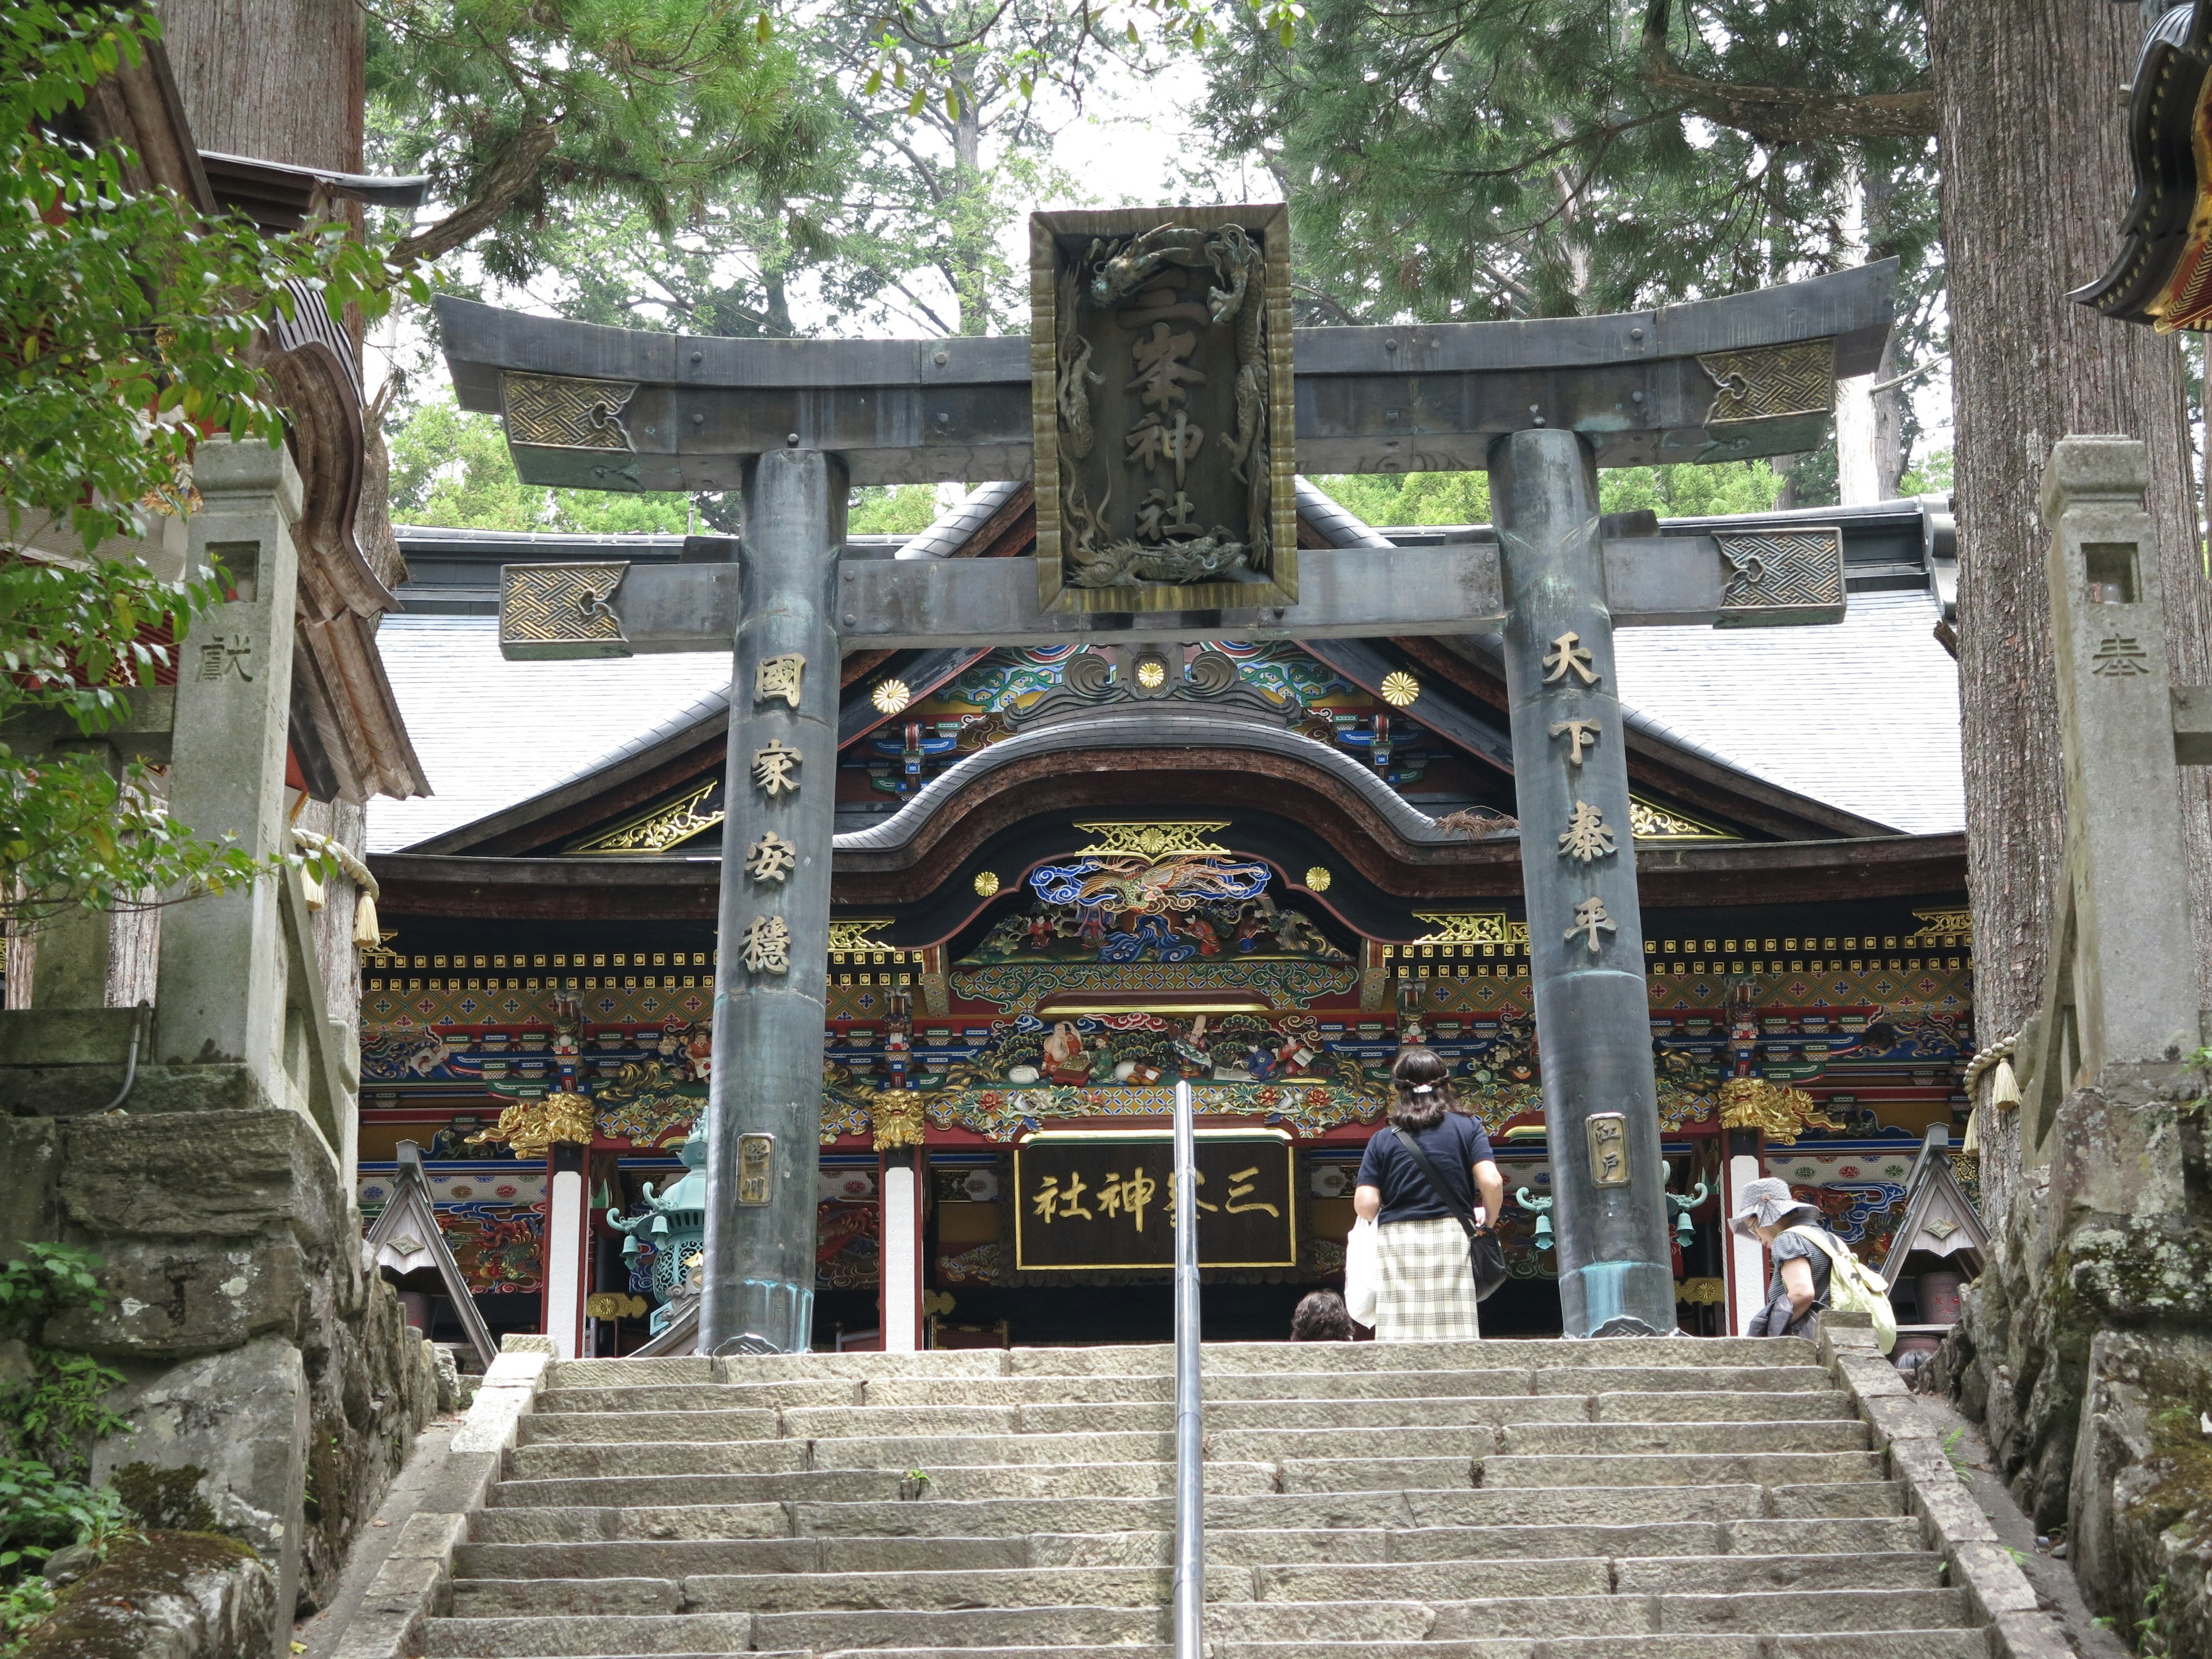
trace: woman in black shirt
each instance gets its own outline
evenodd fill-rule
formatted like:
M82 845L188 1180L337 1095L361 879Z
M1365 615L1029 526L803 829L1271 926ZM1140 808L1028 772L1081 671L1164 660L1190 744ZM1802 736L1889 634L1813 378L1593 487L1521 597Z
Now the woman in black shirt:
M1378 1294L1375 1329L1378 1340L1470 1340L1479 1337L1478 1302L1467 1236L1420 1165L1395 1133L1401 1128L1415 1139L1462 1207L1486 1228L1503 1212L1503 1183L1483 1125L1455 1109L1443 1060L1426 1047L1402 1050L1392 1068L1395 1095L1390 1125L1370 1137L1358 1173L1354 1206L1359 1218L1377 1222Z

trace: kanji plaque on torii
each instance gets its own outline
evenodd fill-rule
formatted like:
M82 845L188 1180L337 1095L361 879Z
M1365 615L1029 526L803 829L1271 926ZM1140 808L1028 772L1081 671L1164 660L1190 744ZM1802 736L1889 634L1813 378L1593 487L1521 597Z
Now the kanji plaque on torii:
M1503 634L1564 1325L1571 1337L1672 1331L1674 1307L1613 629L1639 624L1771 625L1840 621L1846 599L1841 533L1831 526L1698 538L1606 537L1597 506L1597 467L1795 453L1821 441L1837 377L1872 372L1890 325L1893 262L1718 301L1609 317L1299 331L1294 382L1275 267L1289 252L1279 207L1038 217L1038 331L1034 341L766 342L632 333L441 301L444 341L464 406L502 410L517 467L528 482L615 489L743 489L745 526L738 565L508 567L502 580L501 649L519 659L702 649L733 653L715 1027L704 1276L702 1348L803 1350L811 1336L823 984L827 966L838 652L1110 639L1173 641ZM868 559L842 548L849 483L1031 477L1042 526L1057 526L1056 558L965 561ZM1297 461L1319 472L1487 468L1497 521L1489 539L1296 554L1288 493Z
M1294 458L1286 432L1292 419L1287 214L1278 207L1042 213L1032 216L1032 337L1039 600L1049 611L1142 611L1287 604L1297 598Z

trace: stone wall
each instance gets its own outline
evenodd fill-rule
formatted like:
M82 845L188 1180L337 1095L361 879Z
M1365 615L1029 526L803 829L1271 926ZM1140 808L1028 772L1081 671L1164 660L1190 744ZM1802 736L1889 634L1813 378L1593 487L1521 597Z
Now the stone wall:
M2178 1066L2106 1066L2097 1085L2072 1090L2039 1150L2012 1133L1998 1143L2002 1180L1984 1185L2010 1200L1988 1218L1994 1235L1991 1264L1964 1297L1961 1324L1924 1377L1984 1421L2014 1496L2044 1529L2066 1528L2067 1549L2088 1602L2142 1651L2212 1656L2212 1441L2199 1416L2212 1402L2212 1164L2208 1164L2203 1077Z
M97 1447L94 1471L132 1495L162 1489L173 1525L208 1525L252 1545L275 1572L280 1626L331 1593L347 1541L370 1515L437 1404L435 1365L427 1344L407 1328L394 1291L364 1266L358 1215L318 1129L294 1110L263 1106L0 1120L0 1249L32 1239L64 1239L101 1256L106 1306L56 1317L41 1334L47 1346L90 1352L127 1377L113 1405L137 1425L136 1435ZM250 1084L216 1096L252 1097Z

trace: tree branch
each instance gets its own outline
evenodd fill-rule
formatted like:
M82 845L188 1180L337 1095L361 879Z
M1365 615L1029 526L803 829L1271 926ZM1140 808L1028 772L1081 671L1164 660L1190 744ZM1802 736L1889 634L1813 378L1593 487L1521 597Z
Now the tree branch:
M390 256L395 263L434 260L491 225L528 189L539 167L560 139L559 123L543 119L523 131L506 149L481 181L471 199L447 217L395 245Z
M1859 94L1716 81L1692 74L1675 59L1665 43L1671 0L1650 0L1642 36L1644 83L1715 124L1743 132L1762 144L1775 145L1809 139L1856 139L1935 137L1937 130L1937 103L1934 91Z

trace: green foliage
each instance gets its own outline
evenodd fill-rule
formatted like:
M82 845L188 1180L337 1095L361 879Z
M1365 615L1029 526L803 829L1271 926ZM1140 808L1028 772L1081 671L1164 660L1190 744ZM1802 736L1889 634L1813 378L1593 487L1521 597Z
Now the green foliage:
M283 423L268 387L244 356L257 333L300 302L284 283L297 279L336 309L350 302L370 318L384 310L391 273L333 222L288 238L265 238L243 220L207 219L165 191L128 187L124 152L64 138L48 125L85 99L97 76L137 60L160 27L151 11L109 3L81 7L26 0L0 15L0 373L9 391L0 400L0 479L11 534L32 520L66 522L90 550L111 536L144 536L150 516L182 505L191 445L208 433L276 442ZM143 597L133 606L137 619L153 621L190 599L181 589L167 603Z
M1610 470L1600 474L1600 508L1607 514L1650 509L1664 517L1690 517L1764 511L1772 507L1783 482L1765 461ZM1491 507L1487 473L1472 472L1331 476L1313 480L1327 494L1370 526L1434 526L1489 522Z
M933 485L867 486L854 490L848 507L848 534L915 534L927 528L939 514Z
M276 444L283 417L247 352L258 333L304 302L380 315L397 275L331 223L270 239L243 220L207 218L165 190L130 186L127 152L72 139L67 118L101 75L138 61L158 20L129 5L24 0L0 15L0 498L9 538L38 537L39 556L0 564L0 722L42 709L86 737L107 730L127 711L127 688L149 684L195 615L222 596L219 577L166 581L131 559L100 556L105 542L148 537L160 518L190 508L192 447L211 434ZM35 757L0 744L0 889L21 896L4 907L18 921L33 922L73 905L107 908L153 891L208 890L253 878L257 867L242 852L198 842L163 812L147 772L135 764L113 775L85 748L65 744Z
M12 1577L29 1571L55 1551L79 1542L101 1542L129 1529L120 1499L111 1488L93 1489L35 1459L0 1459L0 1576Z
M395 522L429 526L531 532L684 533L690 511L685 496L672 493L637 494L547 489L523 484L517 477L498 417L462 410L447 398L416 404L389 433L391 513Z
M105 1407L104 1399L124 1378L85 1355L46 1348L30 1340L25 1346L33 1371L29 1380L0 1389L0 1454L37 1460L65 1479L81 1476L84 1470L83 1446L93 1438L128 1431L131 1425ZM46 1320L75 1309L97 1309L105 1302L94 1273L100 1259L76 1247L34 1242L25 1245L25 1256L0 1266L0 1334L34 1340Z
M35 1458L64 1476L81 1478L87 1469L83 1448L92 1440L130 1431L131 1424L106 1407L105 1397L125 1381L119 1373L102 1366L88 1355L33 1347L28 1350L34 1372L32 1381L0 1391L0 1441L11 1442L18 1453Z
M78 1247L33 1241L23 1245L24 1256L0 1266L0 1336L33 1336L48 1316L72 1309L100 1306L105 1297L94 1274L100 1259Z
M1466 0L1413 10L1350 0L1315 0L1309 31L1292 45L1255 22L1220 38L1207 61L1214 76L1207 111L1229 153L1262 159L1288 183L1300 230L1299 256L1319 291L1360 319L1580 313L1753 286L1837 258L1847 195L1868 189L1876 246L1925 260L1935 244L1932 109L1919 136L1860 137L1862 112L1802 111L1794 120L1684 88L1665 72L1673 68L1717 83L1795 88L1838 98L1920 90L1928 73L1920 9L1892 0L1705 0L1676 9L1610 0Z
M1942 1442L1942 1454L1961 1481L1971 1480L1975 1467L1960 1448L1966 1431L1962 1428L1952 1431Z
M635 206L661 234L736 186L786 194L805 186L834 131L827 102L762 5L734 0L368 0L368 87L386 164L428 173L450 216L400 245L403 252L432 258L488 228L495 233L480 249L487 270L505 280L520 281L543 263L546 233L580 210L602 212L609 203Z
M1424 8L1312 0L1307 26L1290 42L1255 18L1218 35L1206 56L1210 89L1200 126L1213 136L1221 162L1216 189L1255 165L1281 183L1293 211L1294 301L1307 323L1372 323L1601 313L1743 291L1893 254L1902 261L1897 368L1911 368L1945 349L1934 121L1921 6L1899 0L1452 0ZM1918 430L1906 404L1903 429L1908 450Z
M84 1446L90 1438L128 1432L131 1425L106 1408L102 1398L124 1379L85 1356L27 1344L32 1378L0 1391L0 1637L12 1638L52 1610L54 1598L37 1576L38 1565L55 1551L82 1541L105 1547L130 1531L130 1516L115 1490L86 1486ZM35 1243L26 1245L24 1256L0 1266L0 1335L14 1340L35 1336L47 1318L74 1309L99 1307L104 1300L94 1273L99 1259L71 1246Z
M1953 471L1954 450L1948 447L1929 452L1917 465L1907 470L1900 479L1900 493L1905 495L1950 493L1954 487Z
M14 1652L12 1639L29 1629L52 1611L57 1602L56 1592L41 1577L26 1576L0 1589L0 1641L8 1644L0 1647L0 1653Z
M2172 1651L2171 1638L2162 1610L2165 1599L2170 1588L2168 1578L2162 1575L2145 1594L2143 1606L2145 1616L2136 1623L2136 1650L2148 1659L2161 1659Z

